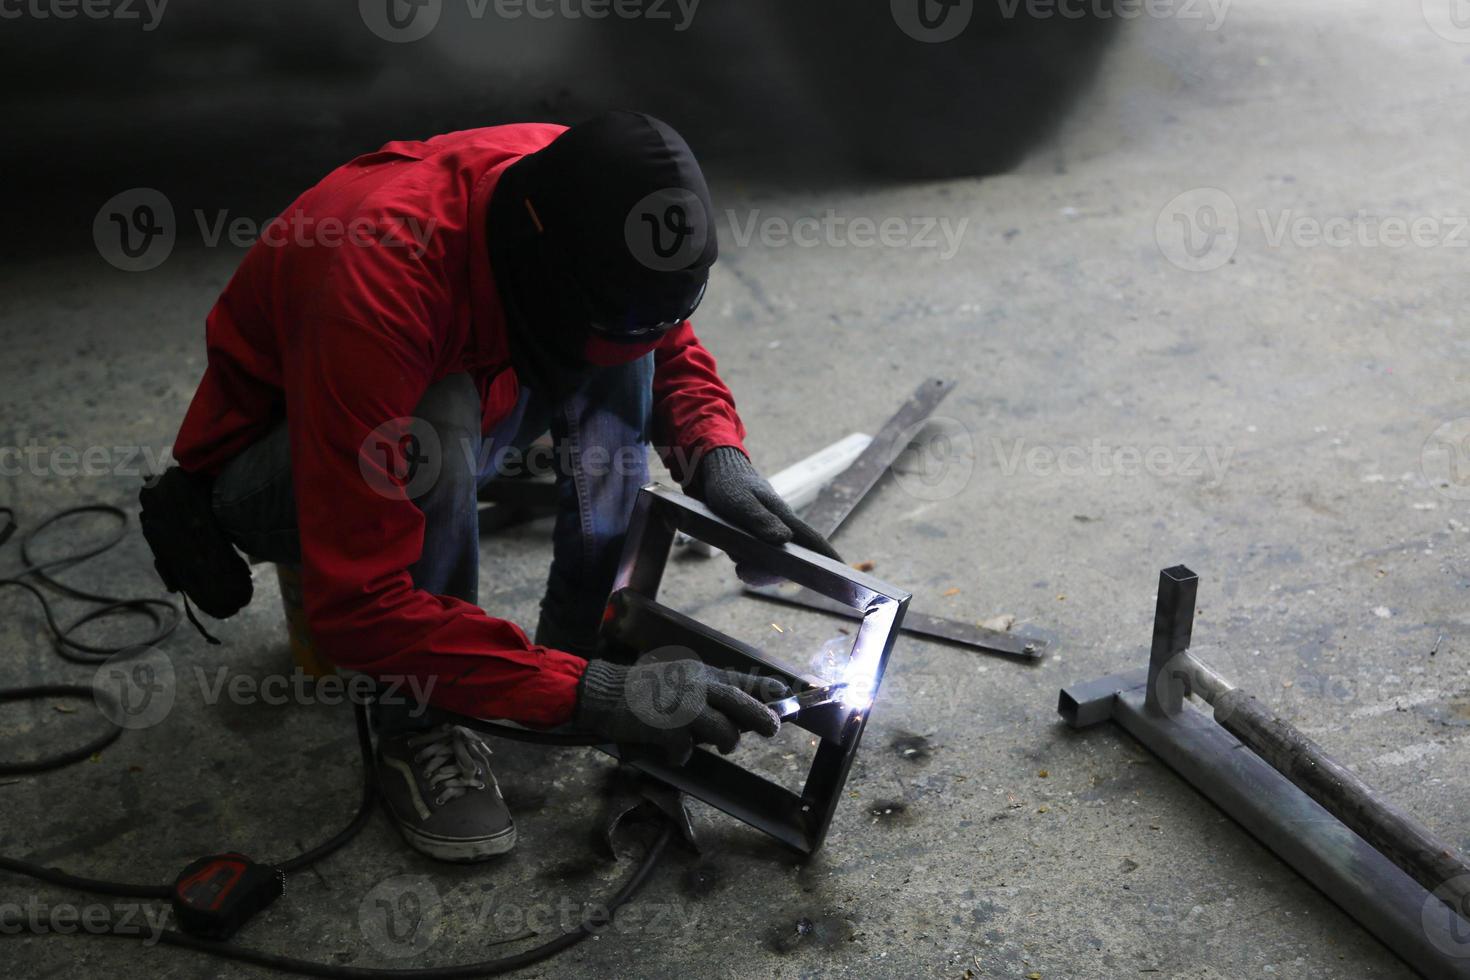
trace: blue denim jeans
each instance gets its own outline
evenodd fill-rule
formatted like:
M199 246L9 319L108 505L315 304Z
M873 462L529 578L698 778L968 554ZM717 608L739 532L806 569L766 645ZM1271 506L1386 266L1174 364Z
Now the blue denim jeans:
M426 518L422 554L409 570L416 588L477 604L480 568L477 489L492 478L550 471L554 474L558 506L553 529L552 557L537 640L561 648L591 648L610 590L637 490L648 481L647 453L652 397L653 355L625 365L598 369L576 392L555 404L524 388L515 410L489 434L480 433L481 408L477 390L467 374L451 375L428 387L414 413L419 425L432 427L442 454L438 476L413 499ZM262 560L298 564L301 559L287 430L284 423L225 465L213 486L213 509L221 525L243 552ZM549 452L536 452L531 444L549 430L552 438ZM381 731L390 712L380 711L377 718ZM414 727L435 714L427 711Z

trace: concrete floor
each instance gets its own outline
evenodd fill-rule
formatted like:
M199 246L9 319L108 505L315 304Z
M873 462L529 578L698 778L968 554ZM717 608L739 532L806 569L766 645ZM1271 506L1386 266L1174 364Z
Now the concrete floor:
M1470 48L1432 32L1418 2L1237 0L1215 32L1198 19L1142 19L1125 27L1093 93L1048 145L1010 176L897 188L796 193L723 182L716 201L737 216L967 219L959 249L738 244L728 237L699 326L741 403L757 461L772 471L853 430L873 431L922 377L941 374L959 383L943 407L957 437L942 480L887 479L836 540L846 556L915 593L914 608L967 619L1007 613L1054 644L1047 661L1030 669L905 637L899 644L825 851L803 867L738 823L702 810L705 853L666 860L643 894L640 920L523 975L560 976L1404 977L1397 959L1127 737L1111 729L1072 734L1054 715L1058 687L1144 662L1158 569L1183 561L1202 575L1195 648L1451 841L1470 849L1470 680L1466 484L1442 486L1436 429L1470 415L1465 260L1464 134L1470 130ZM0 850L88 874L161 882L195 856L228 847L279 860L349 819L359 779L350 718L342 707L207 704L193 670L264 676L288 665L274 579L263 569L253 606L219 628L227 644L208 648L185 627L163 647L182 680L165 723L127 735L92 764L0 783ZM478 868L442 868L410 853L380 818L347 850L292 880L287 896L240 937L249 946L367 967L448 964L512 951L526 912L606 893L631 865L601 862L588 842L609 763L588 753L503 745L497 770L522 832L514 854ZM179 251L149 274L123 274L86 255L3 270L0 444L166 447L203 366L202 317L240 256L223 248ZM731 597L735 577L722 561L674 563L668 595L712 624L795 661L833 635L832 623ZM190 954L109 943L25 938L6 943L7 973L30 977L138 974L166 977L258 975ZM532 622L547 554L546 527L532 524L484 542L484 606ZM97 499L132 507L137 482L127 475L67 476L58 465L0 481L25 525L63 506ZM1 600L8 683L89 677L56 659L30 601L13 593ZM155 592L137 532L74 579L121 593ZM1238 230L1184 253L1169 202L1197 188L1217 188L1213 216ZM5 732L79 736L87 718L42 707L4 710ZM799 738L741 750L766 770L794 767ZM76 902L75 896L6 879L0 902ZM396 944L385 930L383 901L409 911L418 898L419 928ZM1387 247L1390 218L1421 219L1426 246ZM1310 222L1353 221L1347 243L1312 243ZM1120 473L1114 450L1140 454Z

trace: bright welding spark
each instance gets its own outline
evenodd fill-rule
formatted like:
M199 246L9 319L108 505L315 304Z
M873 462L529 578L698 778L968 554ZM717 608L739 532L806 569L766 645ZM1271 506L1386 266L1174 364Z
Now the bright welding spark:
M859 711L865 711L871 706L876 693L877 683L878 658L875 654L858 650L849 661L844 672L843 680L846 685L841 696L843 704L849 708Z

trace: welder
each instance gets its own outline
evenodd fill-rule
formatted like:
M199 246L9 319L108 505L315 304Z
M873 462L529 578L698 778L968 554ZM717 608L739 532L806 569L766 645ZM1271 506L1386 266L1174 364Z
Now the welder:
M516 837L480 736L453 721L457 714L584 730L616 742L654 744L681 761L699 743L730 751L743 731L773 736L780 723L748 679L688 660L623 666L595 658L596 638L637 490L647 479L650 442L686 491L765 542L795 542L830 555L833 549L789 509L748 459L735 402L689 322L705 293L718 247L707 183L687 143L669 125L643 114L619 110L573 126L516 123L388 144L333 171L286 209L294 234L265 235L250 249L206 319L206 369L173 446L178 465L142 492L144 530L164 581L210 615L228 616L251 596L248 571L241 556L300 566L305 613L314 641L333 664L428 693L427 707L402 697L374 706L379 782L386 806L411 846L435 858L469 862L507 851ZM557 502L550 572L534 636L480 608L477 488L532 458L525 450L549 430Z

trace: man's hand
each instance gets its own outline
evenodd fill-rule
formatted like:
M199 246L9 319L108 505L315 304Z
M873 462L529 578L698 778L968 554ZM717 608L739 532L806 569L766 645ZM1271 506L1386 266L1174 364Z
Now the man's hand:
M776 545L791 542L839 561L841 557L823 536L800 519L768 482L758 472L745 454L735 447L719 447L704 455L688 488L691 495L703 501L712 511L766 543Z
M788 696L790 692L779 680L710 667L695 659L642 663L631 668L600 660L591 660L578 686L574 725L618 743L648 744L662 748L673 765L684 765L697 743L711 743L723 754L734 750L741 732L752 731L770 738L781 727L777 715L763 703Z

